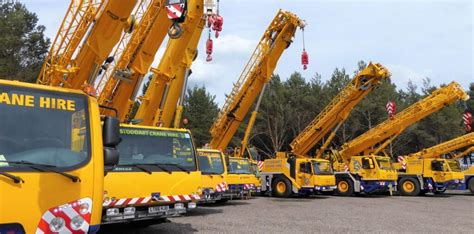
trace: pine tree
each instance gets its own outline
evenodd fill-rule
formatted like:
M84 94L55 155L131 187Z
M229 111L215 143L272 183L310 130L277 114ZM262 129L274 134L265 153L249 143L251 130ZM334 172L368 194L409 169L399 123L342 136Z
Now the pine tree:
M41 25L37 25L38 19L37 15L27 10L22 3L6 3L0 4L0 79L17 80L28 82L35 82L44 60L47 54L51 41L44 36L45 27Z

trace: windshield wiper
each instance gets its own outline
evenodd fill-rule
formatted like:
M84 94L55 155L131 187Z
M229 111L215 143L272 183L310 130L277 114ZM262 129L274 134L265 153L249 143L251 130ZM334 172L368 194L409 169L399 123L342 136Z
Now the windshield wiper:
M177 164L171 163L161 163L158 165L167 165L174 166L182 171L187 172L185 173L190 174L190 171L181 166Z
M5 172L0 172L0 175L2 175L9 178L13 180L14 183L21 183L19 182L23 183L25 182L21 177L15 176L9 173Z
M0 161L1 162L3 162L11 164L25 165L29 167L38 171L45 172L51 172L59 174L72 180L72 182L76 183L77 182L81 182L80 178L77 176L76 176L53 169L54 168L58 166L52 165L35 163L23 160L20 161Z

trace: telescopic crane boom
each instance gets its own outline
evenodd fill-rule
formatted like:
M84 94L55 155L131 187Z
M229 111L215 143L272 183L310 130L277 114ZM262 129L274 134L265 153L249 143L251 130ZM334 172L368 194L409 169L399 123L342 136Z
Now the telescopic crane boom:
M474 145L474 132L472 132L450 140L434 146L426 149L424 149L416 153L412 153L404 157L425 158L439 158L440 156L471 145Z
M202 30L205 24L205 21L203 0L198 0L188 2L188 11L186 19L182 26L183 32L179 39L174 39L169 41L165 52L159 64L158 68L152 68L151 71L153 74L144 96L139 97L141 104L136 114L135 119L140 120L140 125L151 126L155 126L160 125L157 120L157 116L159 112L160 105L164 96L166 96L167 88L166 90L167 85L171 80L176 78L179 66L185 56L186 49L191 41L196 30Z
M472 146L470 147L464 151L453 156L453 159L456 159L461 158L473 152L474 152L474 146Z
M417 122L448 105L458 100L465 100L469 98L460 85L455 82L451 82L450 84L435 91L430 95L407 108L401 112L395 115L393 119L388 119L380 124L354 139L344 144L339 151L337 158L340 163L348 163L353 155L354 156L371 153L376 154L380 152L401 133L408 127Z
M135 28L134 16L131 14L138 0L129 0L127 1L105 1L100 4L100 8L95 9L95 14L89 15L85 15L80 19L79 27L75 29L67 28L72 31L76 30L75 36L72 41L68 41L62 36L64 25L70 24L71 26L75 24L70 22L69 11L58 34L58 41L63 41L65 45L70 44L70 48L69 52L64 59L61 59L62 54L58 54L57 48L53 47L50 56L53 59L46 61L37 83L40 83L55 86L61 86L76 89L83 89L85 84L87 86L93 85L97 76L103 65L112 62L108 58L109 54L120 39L123 31L129 33ZM83 41L79 48L74 51L72 50L78 47L78 42ZM90 21L91 16L95 17L92 25ZM89 24L91 24L89 28L84 27ZM72 58L73 54L77 54L75 58ZM61 63L54 63L59 61Z
M171 26L171 21L167 20L167 13L164 7L165 0L155 0L146 8L139 7L136 13L137 17L140 16L141 20L134 32L129 36L123 37L116 49L113 56L117 59L100 78L96 88L99 92L99 103L118 110L120 122L126 122L129 118L129 114L133 106L135 99L143 80L143 78L148 71L153 61L158 50L165 38L169 27Z
M371 63L356 75L353 79L321 112L290 144L292 153L302 156L308 153L317 143L321 142L328 133L332 131L331 134L317 153L318 157L322 152L327 147L334 137L338 129L348 117L350 113L357 104L369 93L377 86L381 83L381 79L389 77L390 73L386 68L379 64L373 64Z
M280 10L279 11L264 34L232 90L220 111L210 130L211 136L210 147L214 149L224 150L227 146L245 117L255 100L261 92L264 86L270 79L280 57L285 49L290 45L298 27L303 28L305 25L304 21L299 18L291 12Z
M85 0L72 0L67 10L58 32L53 42L50 50L44 62L36 83L55 86L61 82L64 75L78 70L77 66L68 66L73 64L73 58L74 54L95 18L104 1L100 0L87 1Z

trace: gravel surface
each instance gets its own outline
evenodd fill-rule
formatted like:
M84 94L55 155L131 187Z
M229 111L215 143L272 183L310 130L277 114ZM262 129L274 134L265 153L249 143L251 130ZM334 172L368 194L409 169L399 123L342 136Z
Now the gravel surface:
M308 198L295 198L283 199L267 197L258 197L250 200L230 201L226 204L215 204L202 206L183 217L169 219L166 223L143 227L136 225L125 224L109 226L101 229L102 233L189 233L193 232L210 233L240 233L244 232L257 233L363 233L371 232L386 233L474 233L474 195L467 193L453 192L446 194L434 196L427 195L423 197L377 196L344 197L322 196L316 196Z

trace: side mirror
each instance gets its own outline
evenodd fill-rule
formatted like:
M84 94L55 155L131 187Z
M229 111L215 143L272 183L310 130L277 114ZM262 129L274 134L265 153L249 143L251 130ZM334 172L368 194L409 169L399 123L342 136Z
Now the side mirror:
M113 167L117 165L119 161L119 153L117 149L115 148L108 147L104 147L104 166L109 167Z
M104 121L103 126L102 136L103 138L103 145L107 147L115 147L121 142L120 133L120 127L119 125L120 123L118 119L113 117L106 116L103 120Z

